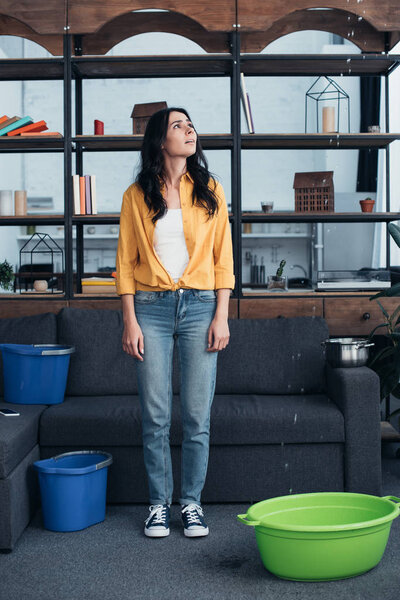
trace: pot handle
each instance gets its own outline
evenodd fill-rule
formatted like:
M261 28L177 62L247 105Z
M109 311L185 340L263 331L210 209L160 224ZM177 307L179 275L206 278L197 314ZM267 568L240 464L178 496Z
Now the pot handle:
M355 345L355 348L358 349L362 348L371 347L375 345L374 343L363 343Z
M260 525L260 522L258 521L249 521L246 519L247 515L248 514L239 514L241 515L237 515L237 519L242 523L249 526L255 526Z

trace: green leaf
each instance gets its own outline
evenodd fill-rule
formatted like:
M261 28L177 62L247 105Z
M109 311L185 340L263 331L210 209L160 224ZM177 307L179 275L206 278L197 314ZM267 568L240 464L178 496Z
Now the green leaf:
M373 335L376 330L380 328L387 327L390 325L387 323L383 323L378 325L370 332L369 337L370 338L372 338ZM400 317L399 318L400 320Z
M389 288L385 289L371 297L368 299L372 300L376 299L380 297L387 297L400 296L400 283L397 283Z
M389 314L383 306L379 300L377 300L377 302L386 318L389 320Z

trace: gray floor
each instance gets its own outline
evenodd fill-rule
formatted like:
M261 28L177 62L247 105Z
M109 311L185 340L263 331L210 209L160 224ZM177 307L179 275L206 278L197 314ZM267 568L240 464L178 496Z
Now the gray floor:
M0 600L130 600L134 599L147 600L210 600L253 600L257 599L280 600L362 600L398 600L400 596L400 518L394 521L386 551L380 564L370 572L348 580L323 583L302 583L280 580L264 569L260 560L253 529L236 522L236 514L247 511L248 505L231 504L204 506L211 533L204 539L187 539L183 535L178 515L178 507L174 506L170 537L152 541L143 536L142 529L148 507L127 505L107 506L107 516L104 522L80 532L56 533L43 530L40 511L26 530L11 554L0 554ZM389 447L383 462L383 494L400 496L400 462Z

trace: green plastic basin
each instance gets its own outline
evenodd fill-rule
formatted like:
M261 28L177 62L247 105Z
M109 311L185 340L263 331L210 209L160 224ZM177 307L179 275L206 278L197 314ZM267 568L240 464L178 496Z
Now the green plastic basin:
M256 539L262 561L266 569L281 578L299 581L318 581L342 579L359 575L375 567L380 561L385 550L392 522L400 513L399 498L393 496L379 497L365 494L328 492L326 493L300 494L273 498L252 505L245 514L237 516L239 521L255 528Z

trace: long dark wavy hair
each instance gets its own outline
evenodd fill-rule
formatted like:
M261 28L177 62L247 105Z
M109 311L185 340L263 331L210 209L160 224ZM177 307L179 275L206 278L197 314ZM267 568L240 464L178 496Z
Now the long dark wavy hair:
M167 206L161 192L161 187L159 177L164 180L164 160L161 148L166 138L170 113L174 111L184 113L191 122L189 114L184 108L171 107L160 110L153 114L149 120L145 132L141 152L141 161L140 170L136 179L144 193L144 199L150 211L153 210L155 214L152 218L153 224L167 212ZM192 205L203 206L208 214L210 220L218 210L217 198L215 193L216 181L214 177L208 170L208 163L197 135L196 152L187 158L187 170L193 178L194 184L192 198ZM207 186L211 177L215 182L212 190Z

